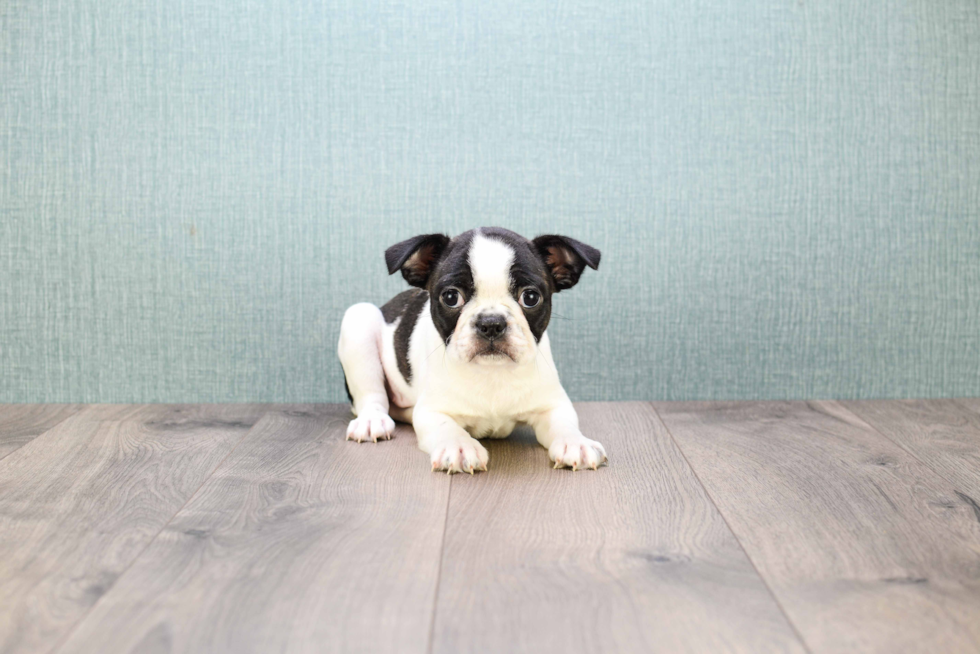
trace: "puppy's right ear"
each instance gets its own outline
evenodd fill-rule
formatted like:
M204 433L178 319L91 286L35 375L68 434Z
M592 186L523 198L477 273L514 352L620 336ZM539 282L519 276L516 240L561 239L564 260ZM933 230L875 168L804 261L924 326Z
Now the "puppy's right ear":
M425 286L430 274L451 239L442 233L416 236L396 244L388 248L385 253L385 258L389 274L393 274L400 269L404 278L410 285L421 288Z

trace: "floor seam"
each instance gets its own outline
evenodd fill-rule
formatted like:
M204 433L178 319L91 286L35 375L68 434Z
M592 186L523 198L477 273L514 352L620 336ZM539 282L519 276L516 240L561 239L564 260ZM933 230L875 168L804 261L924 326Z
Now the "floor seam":
M125 575L146 552L149 548L200 491L216 472L248 437L255 431L257 426L273 411L267 409L222 459L205 477L201 483L168 520L119 574L114 581L66 633L48 652L52 654L61 649L89 616L93 613L98 604L106 597Z
M693 466L677 440L657 409L654 402L648 402L657 418L697 481L707 497L723 521L751 566L795 635L806 652L812 654L812 650L765 577L764 577L734 529Z
M28 445L65 422L80 415L88 409L88 406L83 406L81 409L69 415L50 426L46 429L0 457L0 461L1 461L17 452L24 447Z
M957 489L958 485L944 474L936 469L900 443L887 435L874 424L846 406L840 401L832 401L839 407L851 415L856 418L874 432L906 453L914 460L918 462L928 470L932 472L939 478L947 482L958 497L972 508L976 515L976 508L973 504L973 498L963 494ZM954 404L969 411L969 407L964 407L953 399ZM971 639L976 640L971 634Z
M427 654L431 654L434 642L434 631L443 564L445 551L446 535L448 527L448 518L451 499L452 481L452 474L449 477L449 483L446 494L446 504L444 516L443 527L440 543L440 552L435 584L431 615L428 633L428 640L426 648Z

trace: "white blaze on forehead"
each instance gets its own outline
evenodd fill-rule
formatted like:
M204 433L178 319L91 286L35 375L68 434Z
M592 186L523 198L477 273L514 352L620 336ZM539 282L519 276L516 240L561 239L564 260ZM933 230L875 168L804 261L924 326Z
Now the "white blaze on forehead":
M510 285L510 272L514 259L515 254L512 248L503 242L492 238L488 238L478 233L474 238L469 251L469 262L474 281L477 296L485 298L495 298L509 295Z

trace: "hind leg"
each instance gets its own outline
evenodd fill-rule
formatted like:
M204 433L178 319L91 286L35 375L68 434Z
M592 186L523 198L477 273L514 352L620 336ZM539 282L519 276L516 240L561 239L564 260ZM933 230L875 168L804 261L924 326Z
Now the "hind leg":
M351 306L345 313L341 327L338 352L352 400L352 410L356 417L348 426L346 439L361 442L368 440L376 442L380 439L390 439L395 425L388 413L389 404L381 358L382 336L384 321L381 311L373 304L362 303Z

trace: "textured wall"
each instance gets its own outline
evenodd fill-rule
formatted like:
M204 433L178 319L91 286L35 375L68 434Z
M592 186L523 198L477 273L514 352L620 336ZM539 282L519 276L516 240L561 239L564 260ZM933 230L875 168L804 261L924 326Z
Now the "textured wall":
M334 351L341 311L356 300L384 301L404 284L385 275L382 252L390 243L416 233L498 223L526 234L563 231L603 249L603 266L558 300L551 335L562 377L575 399L785 398L980 395L980 7L976 0L841 1L784 0L622 1L126 0L3 0L0 14L0 401L339 401L345 396Z

